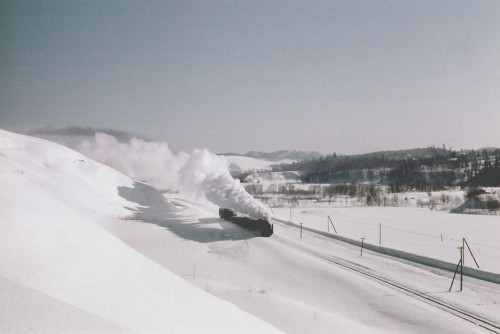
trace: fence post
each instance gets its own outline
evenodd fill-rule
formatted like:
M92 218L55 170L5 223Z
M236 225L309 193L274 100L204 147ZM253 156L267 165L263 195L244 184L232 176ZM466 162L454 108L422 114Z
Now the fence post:
M303 224L301 221L300 226L300 239L302 239L302 228Z

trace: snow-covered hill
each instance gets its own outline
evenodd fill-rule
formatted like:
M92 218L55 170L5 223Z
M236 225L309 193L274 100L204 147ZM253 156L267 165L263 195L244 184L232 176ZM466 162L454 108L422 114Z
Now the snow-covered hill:
M40 139L19 135L1 130L0 138L0 333L136 332L141 333L232 333L236 327L239 332L257 333L265 332L274 333L278 331L260 320L192 285L129 246L116 236L124 225L140 223L120 219L136 214L153 214L150 219L179 217L179 210L160 195L154 188L134 181L122 174L63 146Z
M114 170L62 146L42 140L0 131L0 333L109 333L118 332L163 333L274 333L278 328L288 333L413 333L432 332L467 333L482 332L477 327L398 291L335 265L321 257L311 255L311 251L332 256L382 277L405 285L441 300L498 322L500 294L498 285L466 279L463 293L447 293L452 273L417 266L368 251L361 256L357 247L306 231L300 234L298 229L274 220L275 234L269 238L256 237L254 233L218 218L216 207L200 201L195 194L170 194L165 197L150 185L133 180ZM118 147L109 139L104 146L111 154L89 147L89 152L100 153L105 158L122 156L132 149L136 159L148 146L143 142ZM219 161L199 150L184 167L203 167L190 174L199 177ZM224 187L219 169L206 184L205 190L216 192ZM138 163L107 159L128 171L139 172ZM162 175L156 168L148 168L157 175ZM231 196L231 192L219 191L220 195ZM156 152L152 149L145 152L152 156Z
M324 155L316 151L311 152L291 150L280 150L278 151L271 152L267 152L251 151L246 153L245 156L254 158L267 160L279 163L286 160L299 161L308 160L321 157Z
M271 165L275 163L268 161L249 157L233 155L226 155L225 158L230 163L229 168L232 171L239 171L237 172L256 170L266 170L270 169Z
M237 155L225 155L226 160L230 163L229 168L232 171L242 172L249 171L259 171L270 170L272 165L279 164L290 164L295 161L288 159L282 160L275 162L256 158Z

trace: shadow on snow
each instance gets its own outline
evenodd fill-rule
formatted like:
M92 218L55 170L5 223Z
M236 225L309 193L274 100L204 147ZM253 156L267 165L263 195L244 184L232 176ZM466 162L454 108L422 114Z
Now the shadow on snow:
M141 182L135 181L132 187L118 187L118 195L129 201L141 205L136 208L125 207L133 213L127 218L135 220L139 220L145 223L150 223L167 229L181 238L202 243L207 243L224 240L244 240L260 236L260 231L249 231L229 222L223 220L219 218L200 218L194 215L189 215L182 209L180 209L168 201L156 188Z

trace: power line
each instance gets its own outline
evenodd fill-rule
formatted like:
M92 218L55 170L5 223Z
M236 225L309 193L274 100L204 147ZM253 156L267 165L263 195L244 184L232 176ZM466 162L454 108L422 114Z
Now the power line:
M456 239L439 235L433 235L419 232L411 231L391 226L383 225L382 224L383 228L389 229L396 230L407 233L417 235L424 236L437 239L441 239L445 240L461 242L462 241L461 237L460 239ZM378 223L371 223L361 222L344 219L338 219L335 221L342 222L350 223L354 224L367 225L375 227L378 227ZM470 244L495 249L499 249L500 251L500 247L479 243L471 242L468 243Z

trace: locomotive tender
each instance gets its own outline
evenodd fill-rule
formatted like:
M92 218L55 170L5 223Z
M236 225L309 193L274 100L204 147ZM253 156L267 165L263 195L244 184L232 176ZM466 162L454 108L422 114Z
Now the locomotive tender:
M242 227L249 230L260 230L261 236L266 237L270 237L273 233L273 225L270 224L268 220L264 219L253 219L246 217L238 217L233 210L229 209L219 208L219 214L220 218L224 219Z

